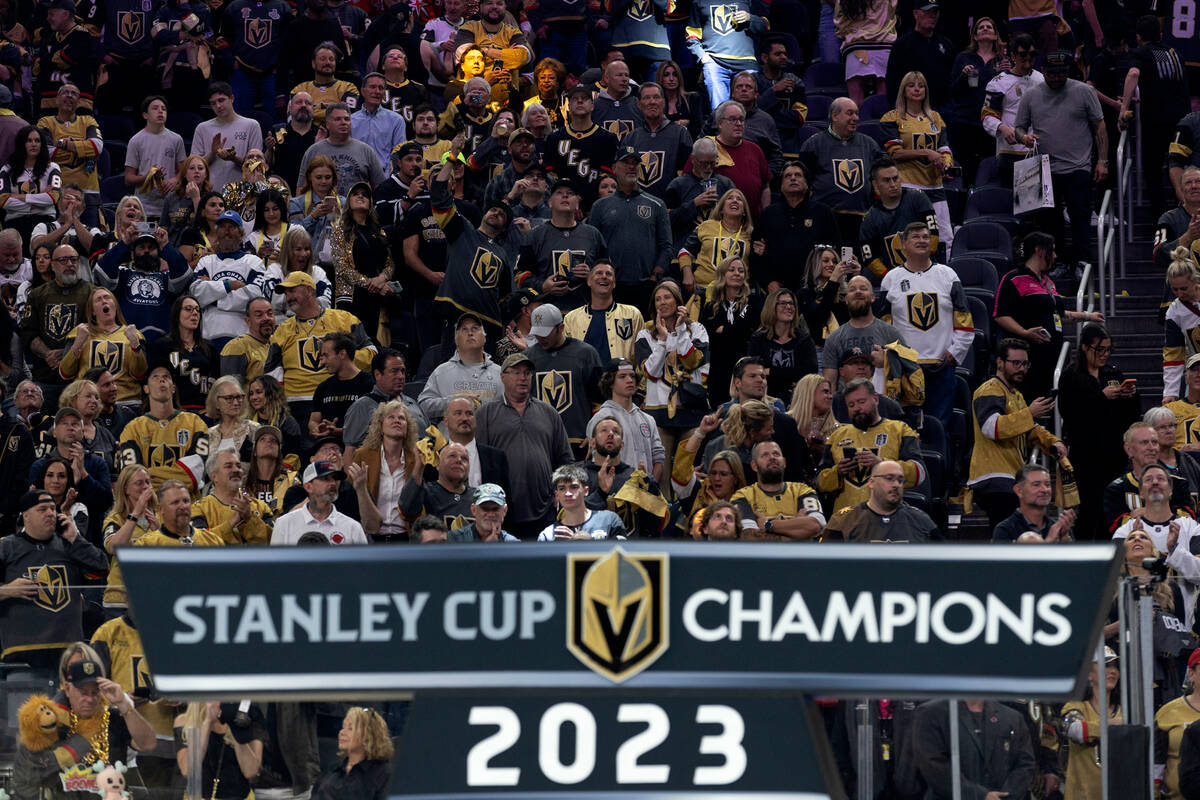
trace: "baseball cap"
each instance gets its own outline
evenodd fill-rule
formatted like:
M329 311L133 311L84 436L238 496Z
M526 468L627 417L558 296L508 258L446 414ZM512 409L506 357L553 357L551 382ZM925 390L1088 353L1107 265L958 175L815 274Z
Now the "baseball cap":
M411 154L423 156L424 150L420 144L411 141L400 144L393 148L391 154L392 158L398 161Z
M1198 663L1200 663L1200 649L1198 649L1193 651L1188 660L1188 668L1189 670ZM1107 654L1111 649L1106 646L1106 664L1110 660L1107 658Z
M455 324L455 332L467 321L473 321L482 327L483 323L482 319L477 315L471 312L466 312L459 316Z
M935 0L924 0L924 2L919 2L914 6L915 10L926 11L936 11L940 10L939 3Z
M81 413L73 407L69 406L58 409L54 417L55 424L56 424L68 416L73 416L82 421L83 418Z
M319 478L332 478L338 480L345 480L346 474L344 471L336 469L332 462L326 461L317 461L309 464L305 469L302 478L302 482L306 483Z
M253 435L253 443L256 444L263 436L270 435L274 436L281 446L284 440L282 433L278 427L264 424L259 426L255 431Z
M617 357L609 360L605 367L605 372L613 373L624 370L629 371L635 371L635 367L633 363L630 359L623 357Z
M505 358L502 364L502 371L507 370L519 364L527 364L531 369L536 366L532 360L522 352L511 354Z
M624 146L619 146L617 149L613 159L613 165L628 158L641 159L636 149L628 145Z
M592 97L592 91L587 85L581 82L574 85L565 92L565 96L569 98L574 95L582 93L587 95L589 98Z
M71 0L50 0L44 5L47 10L57 9L70 11L74 12L76 9L75 3Z
M157 238L152 230L147 230L137 234L134 240L134 244L144 240L154 241L157 245Z
M580 194L578 184L574 181L568 178L560 178L553 183L550 190L550 194L553 195L559 188L567 188L576 193L576 194Z
M562 312L555 306L551 304L542 304L532 313L530 332L534 337L542 337L549 336L557 325L563 322Z
M300 271L293 271L286 276L284 280L276 284L275 289L275 294L281 294L285 289L300 286L307 286L315 291L316 285L312 276L307 273Z
M1057 73L1065 73L1070 71L1073 57L1070 52L1063 50L1055 50L1048 54L1045 59L1044 66L1044 72Z
M327 444L334 444L340 452L344 447L342 439L340 437L333 435L328 435L319 438L313 443L312 452L315 453Z
M510 146L519 138L523 136L532 139L537 139L528 129L522 128L517 128L508 135L508 145Z
M871 357L859 347L854 347L844 352L839 361L839 366L843 366L854 361L862 361L871 364Z
M45 502L54 503L51 493L44 490L29 490L24 493L19 500L18 506L21 513Z
M495 200L486 207L485 212L492 208L496 208L500 209L504 212L506 220L505 224L506 226L512 222L513 216L512 210L506 203L501 200Z
M1189 357L1185 363L1185 371L1190 370L1194 366L1200 363L1200 353L1195 353Z
M77 688L86 684L95 682L103 676L103 670L100 664L91 660L82 660L70 664L66 671L68 682Z
M373 190L370 183L363 181L356 181L347 193L347 197L352 194L361 187L366 191L368 198L373 198Z
M1106 645L1104 649L1104 661L1106 664L1114 662L1119 660L1117 653L1109 646ZM1189 658L1189 667L1193 658L1200 662L1200 658L1195 655L1197 651L1193 651L1193 656Z
M508 322L516 319L521 315L522 311L533 303L542 301L542 295L536 290L532 288L523 288L515 291L506 298L503 305L504 321Z
M239 227L244 227L244 222L240 214L233 210L226 210L220 214L216 221L218 225L222 222L232 222Z
M482 505L489 502L502 506L507 504L506 495L503 488L493 483L485 483L477 487L473 503L476 505Z

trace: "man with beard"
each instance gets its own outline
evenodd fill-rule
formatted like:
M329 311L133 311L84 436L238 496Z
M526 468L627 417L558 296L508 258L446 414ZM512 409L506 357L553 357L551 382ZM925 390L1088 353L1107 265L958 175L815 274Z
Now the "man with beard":
M313 98L314 108L314 121L318 126L324 123L327 108L335 103L343 103L352 111L358 108L361 99L357 88L353 83L335 78L335 71L341 52L330 42L326 41L317 45L313 51L312 65L313 79L296 84L291 93L306 92Z
M207 460L207 472L212 483L211 491L192 505L192 524L196 527L210 529L229 544L267 544L271 537L273 516L270 506L262 500L251 496L243 488L245 472L237 452L230 446L210 455Z
M440 165L443 155L449 151L450 140L438 137L438 114L431 105L423 104L415 107L412 112L412 121L408 129L412 137L409 141L420 146L423 159L423 167L417 172L433 170Z
M171 307L175 299L191 285L195 276L185 257L170 243L161 245L151 231L139 233L136 227L129 225L121 239L99 259L93 272L96 284L112 291L128 324L136 326L150 343L167 333L170 326Z
M264 143L264 155L274 174L282 176L287 182L292 194L296 194L300 165L305 153L317 140L318 128L314 123L314 101L309 93L300 91L294 93L289 100L287 108L288 121L275 127Z
M261 282L266 271L262 258L241 249L244 232L242 217L236 211L226 210L217 219L214 252L202 257L196 265L195 274L196 280L191 287L191 292L201 307L205 337L215 349L222 349L230 340L247 332L245 316L249 301L262 296Z
M339 59L349 51L342 28L328 12L326 0L307 0L304 5L304 13L298 16L285 28L278 64L278 84L282 87L290 87L314 79L315 75L312 58L317 48L327 43L335 48Z
M992 529L1016 510L1017 500L1013 490L1015 472L1027 461L1031 446L1036 445L1044 452L1053 451L1059 458L1067 456L1067 448L1058 438L1033 420L1053 411L1055 401L1051 396L1039 397L1028 407L1020 390L1029 366L1028 347L1023 340L1003 339L997 347L995 376L982 384L973 394L974 442L967 484L973 491L974 499L986 512ZM1153 452L1157 455L1157 440Z
M588 507L597 510L608 509L621 517L629 536L652 537L660 535L670 519L669 508L657 481L644 467L631 465L621 460L624 439L621 421L611 416L600 420L593 428L590 438L589 458L579 464L586 472L588 493L585 501Z
M894 461L886 460L876 462L871 469L867 484L869 495L865 500L836 512L823 532L822 541L875 542L925 542L943 539L942 534L929 516L922 511L903 502L903 494L907 467Z
M1026 464L1019 469L1014 477L1014 491L1018 500L1018 509L994 528L992 542L1015 542L1025 533L1032 532L1048 543L1073 541L1071 533L1076 517L1074 509L1065 509L1056 520L1047 513L1053 494L1053 482L1047 469L1039 464ZM1146 488L1143 482L1142 489Z
M836 387L839 379L839 368L848 353L855 352L869 354L878 376L875 386L877 392L883 392L883 384L884 346L898 341L904 343L900 332L892 325L877 318L872 311L876 293L868 278L862 275L851 277L847 284L846 303L850 316L848 322L834 330L826 340L822 354L822 375Z
M355 544L368 544L362 525L333 506L338 497L340 485L347 473L328 461L318 461L307 465L302 477L303 486L308 499L303 505L283 515L276 520L270 545L296 545L303 534L312 531L321 532L332 545Z
M488 182L484 192L483 201L485 207L499 200L515 205L520 200L526 186L522 181L530 167L539 163L536 150L536 141L532 133L522 127L507 134L507 148L511 162ZM477 148L468 162L473 169L484 170L499 150L502 129L493 129L492 135Z
M56 409L59 395L66 382L57 372L69 339L73 340L76 326L85 321L87 305L93 284L81 279L79 253L72 245L62 244L53 250L51 266L53 278L30 291L22 316L19 333L23 347L32 357L32 376L44 390L46 407Z
M481 0L478 9L478 19L467 19L459 29L455 39L456 48L466 44L479 45L489 63L501 62L504 69L509 71L514 83L518 80L519 69L532 60L532 52L521 29L508 24L503 20L507 9L504 0Z
M262 374L269 348L270 340L276 326L272 304L267 298L258 297L247 303L245 319L248 332L229 341L221 351L220 373L224 375L231 374L241 376L248 382Z
M926 478L927 472L921 459L918 433L903 421L883 419L878 413L878 395L869 380L860 378L848 383L842 393L851 417L851 424L840 426L828 436L820 473L817 478L817 490L826 493L837 493L831 506L834 514L866 500L871 491L869 484L875 466L884 461L898 461L903 469L904 482L899 489L917 486Z
M439 453L436 480L409 480L400 495L399 503L400 511L410 526L420 515L429 514L442 520L449 530L455 530L473 522L471 506L475 490L468 484L470 457L465 447L456 443L448 443Z
M1157 462L1146 465L1139 474L1140 480L1138 495L1142 503L1140 516L1125 521L1112 535L1113 540L1126 538L1134 529L1144 531L1150 538L1156 551L1168 554L1168 565L1172 567L1181 575L1194 578L1200 576L1200 569L1193 564L1196 555L1200 555L1200 524L1189 515L1186 509L1180 509L1171 502L1171 478L1165 467Z
M382 227L398 225L406 218L407 212L421 201L429 199L425 178L421 175L425 158L422 145L417 142L406 142L395 147L391 153L392 173L376 190L374 197L376 214Z
M740 539L742 531L740 515L736 507L731 503L724 501L716 501L705 508L703 512L703 521L700 528L701 538L714 541L735 540Z
M816 491L805 483L784 481L786 461L779 445L775 441L768 440L757 443L751 450L751 464L758 481L737 491L731 501L740 511L744 538L775 541L803 541L817 539L826 523Z

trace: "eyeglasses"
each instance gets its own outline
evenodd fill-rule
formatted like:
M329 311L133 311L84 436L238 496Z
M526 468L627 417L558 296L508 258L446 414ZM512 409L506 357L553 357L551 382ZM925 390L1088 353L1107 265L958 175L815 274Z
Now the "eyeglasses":
M729 478L733 477L733 473L730 471L726 471L710 470L708 474L710 478L720 477L721 478Z
M797 304L792 300L779 300L776 302L776 306L786 306L793 307Z
M1108 346L1089 346L1088 350L1089 349L1099 355L1103 355L1108 354L1112 352L1112 347Z
M237 394L235 395L226 395L217 397L218 400L227 401L233 401L240 402L245 399L245 394Z
M1005 359L1005 363L1007 363L1013 366L1018 369L1028 368L1032 363L1028 360L1019 360Z
M66 264L77 263L79 258L77 254L76 256L68 256L62 257L52 258L52 263Z

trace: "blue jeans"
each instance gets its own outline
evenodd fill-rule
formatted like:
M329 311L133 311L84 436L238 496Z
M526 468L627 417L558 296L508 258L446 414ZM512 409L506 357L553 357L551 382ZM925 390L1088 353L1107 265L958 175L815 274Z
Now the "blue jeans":
M274 114L276 89L276 72L270 72L259 74L248 71L237 65L230 76L230 84L234 92L234 109L240 114L245 114L254 108L256 102L260 102L263 110Z
M732 70L719 64L715 60L709 59L702 63L703 78L711 102L711 106L714 111L719 104L730 98L730 83L733 75L742 70ZM753 72L758 70L748 70Z
M948 429L953 415L953 406L957 382L955 366L944 363L940 365L932 364L922 364L924 374L926 398L923 407L924 412L939 419L944 427Z
M549 24L547 28L547 36L542 45L541 54L543 58L548 57L556 58L569 68L583 68L587 66L587 49L588 39L586 29L581 25L577 26L573 24L569 25Z

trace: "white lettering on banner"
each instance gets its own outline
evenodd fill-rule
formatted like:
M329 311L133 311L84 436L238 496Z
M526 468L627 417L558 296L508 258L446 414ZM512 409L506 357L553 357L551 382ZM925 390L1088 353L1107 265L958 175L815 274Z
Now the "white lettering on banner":
M419 619L430 597L428 592L412 593L364 593L358 596L359 611L357 625L344 626L342 607L343 596L338 594L281 595L277 619L266 595L182 595L173 605L174 616L181 626L173 635L174 644L246 644L254 641L269 644L298 642L389 642L398 633L401 641L417 642ZM543 612L537 602L531 605L523 601L523 607L529 606L536 617ZM522 620L522 631L528 625L532 631L532 623ZM353 606L353 596L347 596L347 605ZM398 625L393 624L393 613L398 619Z
M810 642L853 641L858 638L868 643L892 643L900 630L911 628L915 643L929 643L931 635L945 644L964 645L982 638L986 644L998 644L1004 628L1025 645L1058 646L1070 639L1072 629L1069 620L1059 612L1070 606L1070 598L1060 593L1022 594L1017 608L1011 608L993 593L981 598L965 591L950 592L935 599L927 591L913 595L903 592L858 592L852 602L843 591L831 592L819 627L802 593L793 591L779 614L775 614L775 594L769 590L758 591L757 603L749 606L742 590L725 591L711 588L695 592L685 602L682 609L683 626L691 636L702 642L741 641L744 626L757 627L757 641L783 642L788 636L803 636ZM725 607L719 624L700 624L701 608L710 605Z
M542 590L501 591L500 622L496 622L496 591L463 591L451 593L445 600L443 608L443 627L449 638L461 641L475 640L480 632L485 639L500 640L510 638L518 623L520 627L519 639L530 640L535 638L535 625L551 619L555 614L556 606L553 596L548 592ZM477 604L479 609L474 615L479 623L478 627L462 623L463 617L470 613L469 608ZM518 598L520 607L519 615L517 611Z

